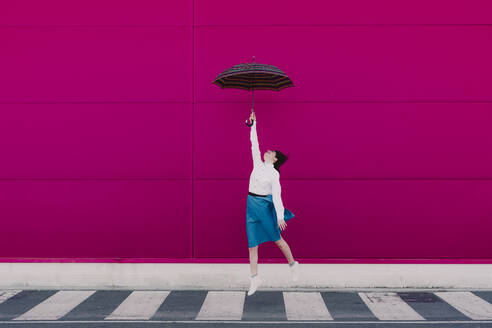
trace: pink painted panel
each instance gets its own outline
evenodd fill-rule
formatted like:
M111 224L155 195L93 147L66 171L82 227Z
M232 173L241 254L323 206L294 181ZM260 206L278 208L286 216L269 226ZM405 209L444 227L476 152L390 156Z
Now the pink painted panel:
M396 1L392 0L348 0L338 1L316 0L299 1L273 0L266 1L256 0L247 1L247 5L233 1L217 0L195 0L195 24L200 25L306 25L333 24L488 24L492 23L492 2L488 0L461 0L457 1L435 0L431 1L417 0Z
M273 103L269 104L261 103L256 106L257 131L262 158L267 149L278 149L285 153L290 153L289 159L281 169L283 177L298 179L389 179L394 178L417 179L492 178L492 131L490 124L492 117L492 103ZM243 122L250 115L250 108L242 103L200 103L195 108L195 121L204 123L195 125L194 176L198 178L217 179L229 178L238 179L248 177L253 166L251 154L250 129ZM214 121L208 120L213 113Z
M0 43L3 49L0 53L0 102L76 102L85 101L96 102L119 101L190 101L192 92L191 87L192 73L191 27L143 27L135 28L113 27L52 27L48 28L24 27L0 28Z
M0 111L2 115L0 122L0 146L3 160L0 161L0 177L9 178L25 178L29 177L58 178L160 178L180 179L191 177L192 156L191 139L192 105L176 103L119 103L71 104L62 103L58 104L0 104Z
M335 26L217 27L203 27L196 30L195 49L196 64L195 77L196 99L201 102L220 102L229 101L251 103L251 91L232 89L223 89L212 83L218 74L238 63L251 62L253 54L257 62L277 66L290 76L295 86L276 92L261 90L255 91L255 104L276 102L377 101L492 101L492 38L492 25L472 26Z
M0 180L0 211L2 219L2 238L0 238L0 257L90 257L94 258L103 257L121 258L128 257L191 257L191 180L123 180L117 179L99 180L81 179L65 180Z
M492 250L490 246L492 182L475 180L330 180L323 179L309 180L286 179L281 177L283 204L296 215L289 223L282 236L289 244L294 256L300 258L412 258L416 259L435 258L492 258ZM210 180L195 180L194 207L194 248L196 257L248 257L248 250L245 217L246 213L247 179L214 181ZM263 258L284 257L273 241L260 245L259 256Z
M11 25L137 25L192 25L192 0L169 1L155 0L106 0L102 1L98 0L70 1L62 0L1 0L0 5L0 23Z

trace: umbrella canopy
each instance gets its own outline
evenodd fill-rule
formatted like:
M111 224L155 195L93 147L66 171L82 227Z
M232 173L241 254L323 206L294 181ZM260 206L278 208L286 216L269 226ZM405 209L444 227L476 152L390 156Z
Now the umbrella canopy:
M253 62L249 63L243 63L235 65L219 74L212 83L217 85L223 89L228 88L232 88L248 90L252 90L252 112L254 112L254 90L256 89L280 91L285 88L294 86L294 85L290 78L281 70L275 66L267 64L260 64L255 62L255 58L253 55ZM249 126L252 124L246 124Z
M226 88L233 88L249 90L259 89L268 90L280 91L280 90L294 85L290 78L281 70L275 66L267 64L249 63L241 63L243 64L238 64L224 71L216 77L216 78L212 83L217 85L223 89Z

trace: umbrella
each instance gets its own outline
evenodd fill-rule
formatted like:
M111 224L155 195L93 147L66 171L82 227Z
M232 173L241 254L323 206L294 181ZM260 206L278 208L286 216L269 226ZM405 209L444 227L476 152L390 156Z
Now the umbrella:
M223 89L228 88L232 88L248 90L252 90L252 113L254 113L254 89L270 90L279 91L283 89L294 85L290 78L281 70L277 67L272 65L256 63L255 56L253 56L253 61L250 63L244 63L238 64L224 71L218 75L212 83L217 85ZM252 123L248 124L246 121L246 126L251 126Z

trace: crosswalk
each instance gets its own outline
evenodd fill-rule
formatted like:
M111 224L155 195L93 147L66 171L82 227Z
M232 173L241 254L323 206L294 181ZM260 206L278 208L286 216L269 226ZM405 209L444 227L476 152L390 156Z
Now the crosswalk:
M253 296L247 296L245 291L168 290L0 290L0 321L61 321L66 320L73 321L96 320L107 321L120 320L127 321L138 320L183 321L187 320L202 321L273 321L341 321L345 320L388 321L459 321L492 320L492 291L392 292L322 291L257 291Z

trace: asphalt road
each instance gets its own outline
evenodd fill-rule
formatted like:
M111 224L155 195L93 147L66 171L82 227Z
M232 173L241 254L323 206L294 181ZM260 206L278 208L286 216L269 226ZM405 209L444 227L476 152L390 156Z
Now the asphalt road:
M247 296L245 291L229 290L212 291L202 290L0 290L0 328L7 327L183 327L307 327L439 327L492 327L492 291L353 291L276 291L258 290L253 296Z

